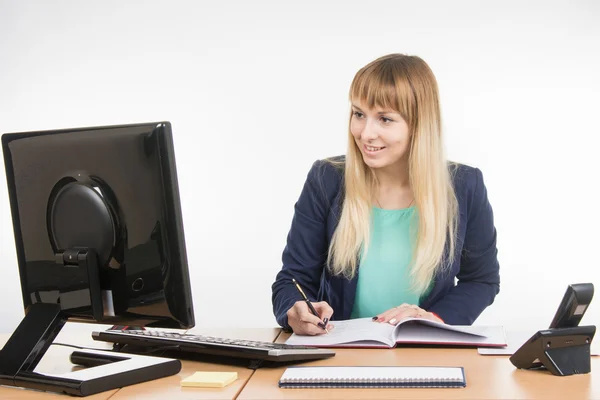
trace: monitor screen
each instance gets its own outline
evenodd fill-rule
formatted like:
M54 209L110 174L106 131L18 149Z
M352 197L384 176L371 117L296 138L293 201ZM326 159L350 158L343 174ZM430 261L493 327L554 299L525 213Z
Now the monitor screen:
M4 134L2 142L24 307L39 303L59 303L62 311L71 319L126 325L183 328L194 327L194 316L185 245L171 127L168 122Z

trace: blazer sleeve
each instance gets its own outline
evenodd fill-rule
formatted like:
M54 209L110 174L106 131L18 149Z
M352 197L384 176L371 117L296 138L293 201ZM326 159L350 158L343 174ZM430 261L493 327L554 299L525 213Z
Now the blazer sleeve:
M303 299L292 282L292 278L296 279L311 302L316 299L319 291L321 277L326 261L328 249L328 244L326 223L329 208L325 193L324 180L326 161L316 161L309 172L301 194L295 205L293 218L290 230L287 237L287 242L282 255L283 266L272 286L272 300L274 314L279 325L286 329L290 329L287 318L287 311L293 306L295 302Z
M482 174L479 169L475 169L475 186L472 192L467 217L466 233L460 260L460 269L457 275L457 284L451 288L447 294L429 308L429 310L439 315L446 323L456 325L471 325L486 307L493 303L495 297L499 291L500 281L496 242L496 231L493 219L493 212L487 196Z

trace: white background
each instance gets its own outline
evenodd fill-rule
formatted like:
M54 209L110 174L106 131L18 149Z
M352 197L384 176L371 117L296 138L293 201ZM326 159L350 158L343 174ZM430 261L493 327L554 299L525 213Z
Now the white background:
M502 284L499 296L475 323L539 329L547 327L568 283L593 282L600 292L599 230L600 222L598 111L600 104L600 1L529 2L393 1L236 1L0 1L0 133L8 132L169 120L173 125L186 237L197 326L274 327L270 286L281 265L281 256L296 201L313 160L346 152L349 85L356 71L375 58L394 51L418 55L428 62L439 80L448 155L451 159L479 167L483 172L496 219ZM12 331L23 315L8 197L4 182L0 186L0 262L1 284L0 331ZM600 324L600 297L598 293L583 322Z

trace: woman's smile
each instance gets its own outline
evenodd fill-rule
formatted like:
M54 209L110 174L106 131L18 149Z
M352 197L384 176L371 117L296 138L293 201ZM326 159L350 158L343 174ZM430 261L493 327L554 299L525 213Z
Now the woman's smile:
M386 148L385 146L377 147L375 146L363 145L363 148L366 153L370 155L373 155L379 153Z

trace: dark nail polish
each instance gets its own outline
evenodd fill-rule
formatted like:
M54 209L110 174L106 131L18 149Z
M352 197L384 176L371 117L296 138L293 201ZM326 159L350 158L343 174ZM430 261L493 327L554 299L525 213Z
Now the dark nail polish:
M379 317L377 316L376 316L372 317L373 322L374 321L377 321Z
M324 330L326 329L326 327L322 322L318 324L319 327Z
M329 318L325 318L323 321L324 325L326 326L329 320Z

